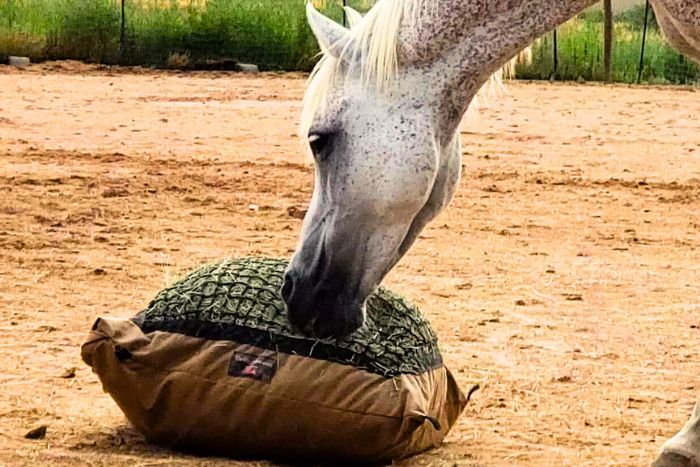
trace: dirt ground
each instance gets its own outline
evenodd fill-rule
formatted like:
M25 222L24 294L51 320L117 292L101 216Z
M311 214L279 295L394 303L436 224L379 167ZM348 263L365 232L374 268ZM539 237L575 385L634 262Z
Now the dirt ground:
M642 465L651 462L662 443L685 422L700 387L700 89L513 83L508 94L496 99L463 124L464 176L456 198L384 283L420 305L438 332L446 361L464 389L477 382L482 386L442 448L401 463L405 465L505 466ZM303 208L311 193L313 171L296 141L296 118L305 82L301 75L191 74L114 70L65 63L36 66L22 72L0 66L0 434L0 465L216 465L230 461L190 457L148 445L132 429L79 356L79 347L94 319L101 315L133 315L173 277L202 263L231 255L291 255L301 221L287 214L290 207ZM23 434L42 424L49 426L44 440L26 440Z

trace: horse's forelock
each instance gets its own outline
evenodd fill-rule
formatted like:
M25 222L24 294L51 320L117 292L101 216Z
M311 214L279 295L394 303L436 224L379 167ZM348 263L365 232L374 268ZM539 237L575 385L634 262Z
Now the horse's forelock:
M393 87L398 75L399 61L399 33L401 27L407 28L408 34L417 29L417 25L420 19L419 13L428 3L438 9L439 0L380 0L363 18L353 17L352 28L349 33L351 38L339 57L335 57L326 51L322 51L322 57L310 74L303 102L299 128L299 135L303 143L306 144L308 133L318 113L322 112L331 86L344 78L340 73L341 62L359 61L360 66L361 80L364 86L373 86L380 92L389 93ZM523 61L522 52L519 57L494 74L478 93L481 101L504 90L502 79L512 78L515 60ZM523 53L530 58L530 48Z

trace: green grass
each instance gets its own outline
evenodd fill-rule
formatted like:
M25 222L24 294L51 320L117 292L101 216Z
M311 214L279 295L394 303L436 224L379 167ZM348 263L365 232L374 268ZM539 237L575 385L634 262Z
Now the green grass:
M120 18L119 12L114 3L110 0L0 0L0 54L15 55L26 55L35 60L69 58L85 60L110 62L116 58Z
M221 58L233 58L240 61L256 63L263 69L296 70L310 70L319 51L305 18L304 0L211 0L200 2L138 0L127 2L125 40L120 48L120 6L117 0L0 0L0 55L27 55L34 61L71 58L96 62L164 66L171 54L187 55L192 61ZM337 19L343 17L339 2L330 3L323 12Z
M168 57L179 57L178 63L221 58L228 58L254 63L267 70L309 70L314 63L319 49L306 23L303 0L127 0L125 40L120 48L120 0L0 0L0 55L27 55L34 61L71 58L96 62L164 66L175 63ZM571 80L599 80L603 78L602 12L590 9L559 29L559 66L556 78ZM647 43L646 64L642 80L655 83L698 83L698 66L666 44L652 17ZM635 8L617 17L613 53L613 80L623 82L635 82L637 74L644 8ZM552 39L550 33L534 44L533 63L518 65L517 77L529 79L549 79L552 72ZM316 0L324 5L324 12L337 20L342 17L341 0ZM356 0L349 3L363 11L372 4L372 0Z
M603 48L603 19L601 11L592 11L580 15L559 28L558 36L559 63L555 79L599 81L604 79ZM645 65L641 80L648 83L663 83L692 84L700 82L700 68L691 60L681 55L664 40L653 16L647 36L645 55ZM612 79L617 82L634 83L637 78L642 38L643 8L635 8L615 18L613 51L612 60L613 65ZM548 34L533 45L533 60L531 64L521 64L516 67L516 76L525 79L547 79L551 77L553 69L553 41L552 34Z
M303 0L245 0L241 1L223 0L208 0L205 7L188 6L182 7L180 2L173 1L169 5L147 8L141 3L132 3L127 10L128 26L126 46L121 61L127 64L162 64L171 53L185 54L196 60L228 57L243 62L256 63L264 69L295 70L308 70L313 66L318 49L314 38L306 23ZM341 13L340 7L328 9L328 13L338 18Z

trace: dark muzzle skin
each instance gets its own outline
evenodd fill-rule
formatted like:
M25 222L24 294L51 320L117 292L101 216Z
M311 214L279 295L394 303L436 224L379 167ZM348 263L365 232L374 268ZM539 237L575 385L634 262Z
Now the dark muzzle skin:
M286 272L281 292L282 297L286 305L289 319L292 324L306 333L318 337L343 337L360 328L364 323L364 301L358 300L354 288L344 274L328 270L322 262L318 262L311 268L298 266L296 257Z

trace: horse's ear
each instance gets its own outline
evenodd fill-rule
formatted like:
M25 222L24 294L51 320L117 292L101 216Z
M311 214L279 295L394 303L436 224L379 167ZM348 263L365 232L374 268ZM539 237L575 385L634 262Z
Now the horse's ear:
M317 11L311 2L308 2L306 8L308 22L322 50L338 59L347 45L350 39L349 34L349 30Z
M362 14L356 10L349 6L345 6L344 8L348 22L350 28L352 28L359 23L362 19Z

